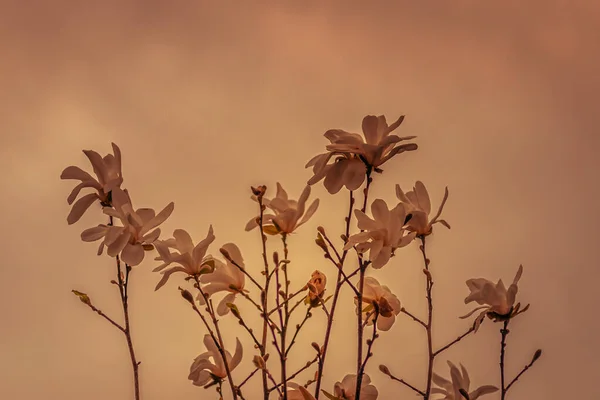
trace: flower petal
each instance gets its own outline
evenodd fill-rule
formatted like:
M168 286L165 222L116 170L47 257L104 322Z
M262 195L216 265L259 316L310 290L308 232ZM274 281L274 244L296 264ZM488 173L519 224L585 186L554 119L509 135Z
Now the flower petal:
M136 266L140 264L143 260L144 256L144 250L142 245L138 243L135 244L127 243L123 250L122 249L121 256L123 261L130 266Z
M98 195L95 193L90 193L80 198L73 206L67 218L67 221L69 225L73 224L78 221L89 207L98 199Z

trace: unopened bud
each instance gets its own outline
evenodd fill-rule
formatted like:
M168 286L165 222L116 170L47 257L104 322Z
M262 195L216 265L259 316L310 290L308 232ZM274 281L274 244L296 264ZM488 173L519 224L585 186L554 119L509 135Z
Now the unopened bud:
M317 231L323 235L325 235L325 231L323 227L322 226L318 226L317 229Z
M235 304L231 303L226 303L226 305L231 311L233 315L237 318L241 320L241 316L239 310Z
M383 373L389 376L391 373L388 367L382 364L379 366L379 370Z
M319 233L317 236L316 240L315 238L315 243L324 251L325 251L327 254L328 250L327 246L321 234Z
M195 306L195 302L192 294L187 290L180 287L179 288L180 292L182 297L191 304Z
M344 243L346 243L348 239L348 237L344 234L340 235L340 236Z
M319 354L321 351L321 349L317 342L312 342L311 345Z
M82 292L80 292L76 290L72 290L72 294L73 293L77 296L78 296L81 302L89 306L93 306L92 305L91 301L88 295Z
M540 349L538 349L534 354L533 358L532 359L531 363L535 362L538 358L539 359L542 354L542 350Z
M261 370L265 370L266 368L266 363L264 359L260 356L259 355L255 355L252 360L253 363L255 367Z
M279 263L279 255L277 251L273 252L273 261L275 265L278 265Z

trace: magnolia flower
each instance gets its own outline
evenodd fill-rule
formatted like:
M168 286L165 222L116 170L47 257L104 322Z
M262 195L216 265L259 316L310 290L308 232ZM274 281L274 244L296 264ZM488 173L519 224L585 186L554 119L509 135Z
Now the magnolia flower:
M470 381L468 373L464 366L460 363L460 371L452 362L448 361L450 367L451 381L447 380L433 372L432 378L433 382L440 388L432 388L431 393L434 394L442 394L446 396L439 400L464 400L464 396L460 393L460 389L463 389L469 396L469 400L475 400L483 395L493 393L499 389L494 386L488 385L482 386L469 393Z
M293 232L299 227L310 219L317 209L319 204L319 199L315 199L305 212L305 206L311 191L310 186L306 186L301 195L298 201L289 199L287 193L283 188L280 183L277 183L277 190L276 197L271 200L263 197L263 204L274 212L274 214L263 214L263 228L266 233L273 234L283 233L288 234ZM245 230L249 231L258 226L257 218L253 218L247 224ZM256 200L255 196L251 197Z
M406 231L403 228L404 222L406 218L406 212L403 204L399 204L390 211L385 201L377 198L371 205L371 209L374 219L372 219L363 212L359 210L354 210L358 221L358 228L365 231L351 236L343 249L347 250L355 245L358 252L362 253L369 249L369 260L371 261L373 268L378 269L384 266L390 259L396 249L407 245L415 238L415 232L405 235Z
M134 210L128 193L116 187L112 192L112 203L114 208L104 207L104 213L120 220L123 226L107 225L102 224L82 232L81 237L83 241L90 242L103 239L98 250L98 255L102 254L103 248L107 245L107 255L114 257L120 254L123 261L130 266L140 265L144 257L144 250L153 244L160 235L160 228L156 228L172 214L174 207L174 202L169 203L158 215L152 208L141 208Z
M61 175L61 179L72 179L81 181L71 192L67 200L70 206L78 196L81 189L89 187L95 189L96 193L90 193L80 198L73 206L70 213L67 218L68 224L72 224L78 221L88 208L98 199L104 205L110 205L110 194L113 189L120 187L123 181L121 169L121 153L119 147L112 142L112 146L114 154L109 154L102 158L97 152L90 150L83 151L90 161L97 178L96 180L88 173L76 166L70 166L64 169Z
M350 375L346 375L341 382L336 382L334 386L334 395L341 400L354 400L356 392L357 380L356 374L352 374ZM378 396L378 392L375 386L371 385L370 377L365 373L362 378L360 394L360 400L376 400Z
M528 306L519 312L519 304L513 308L518 290L517 284L523 272L523 268L521 264L512 283L507 290L501 278L496 284L484 278L468 279L466 283L471 292L465 299L465 304L475 301L482 306L476 308L466 315L459 318L466 318L479 310L483 310L475 320L475 332L487 314L493 320L501 320L512 317L526 310Z
M320 304L320 299L322 299L326 288L326 284L327 280L326 275L321 272L317 270L311 274L311 278L307 284L309 291L307 299L310 304L315 307Z
M199 277L201 274L213 271L217 261L210 255L206 255L209 246L215 239L212 224L206 237L195 246L188 232L182 229L178 229L173 232L174 238L162 241L156 241L155 246L159 254L155 260L164 262L160 266L156 267L153 272L161 271L162 277L154 289L157 290L165 284L173 273L178 272L183 272L192 277ZM178 265L165 270L164 269L173 263ZM176 250L176 252L170 252L171 248Z
M305 388L293 382L288 382L286 386L290 387L286 389L287 399L290 400L315 400L315 397ZM284 397L280 397L281 400Z
M228 243L222 246L221 251L227 258L226 264L217 260L214 271L208 274L205 274L200 277L200 282L207 285L202 287L202 291L208 296L224 291L229 293L218 303L217 312L220 315L226 315L229 311L228 303L233 303L237 294L244 291L245 279L245 275L242 269L245 268L244 261L239 249L234 243ZM203 305L205 299L201 296L197 297Z
M395 321L396 317L401 311L401 304L398 298L390 290L387 286L381 285L374 277L366 277L364 280L362 299L363 302L371 305L362 310L363 318L367 318L367 324L372 326L375 315L375 310L371 303L376 303L378 312L377 323L377 328L382 331L387 331L391 328ZM362 307L357 304L357 312L359 312L358 307ZM357 303L356 297L354 302Z
M188 379L193 381L193 384L197 386L203 386L210 382L220 382L227 377L227 373L223 359L211 335L208 334L204 336L204 344L208 351L199 355L194 361L190 368ZM241 361L243 354L243 349L239 339L236 338L236 349L233 358L228 350L224 350L226 360L230 371L233 371ZM212 362L209 360L212 356Z
M421 181L417 181L413 189L405 194L402 190L399 185L396 185L396 194L399 200L406 206L407 218L407 229L415 233L419 236L426 236L432 233L432 225L438 222L450 229L450 225L444 220L439 218L448 197L448 189L446 186L444 197L436 214L430 221L429 216L431 212L431 204L429 195L424 185Z
M385 116L377 116L369 115L363 118L362 127L364 137L355 133L351 133L338 129L328 130L324 135L331 143L325 147L328 152L315 156L306 165L306 169L312 165L314 176L307 182L311 185L325 178L324 184L328 191L333 194L338 192L344 185L350 190L357 190L364 181L367 170L374 169L378 172L382 172L378 167L396 155L402 152L415 150L419 147L413 143L396 146L398 142L415 138L415 136L401 137L390 135L402 122L405 117L401 116L394 124L388 126ZM333 156L337 156L332 164L327 164Z

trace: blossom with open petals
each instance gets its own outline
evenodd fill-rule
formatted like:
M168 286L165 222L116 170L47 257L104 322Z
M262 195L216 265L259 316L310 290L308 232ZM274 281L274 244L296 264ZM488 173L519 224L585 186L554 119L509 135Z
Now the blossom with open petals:
M239 249L234 243L227 243L221 247L221 252L226 255L226 263L217 260L214 271L210 273L202 275L199 280L203 284L202 290L208 297L219 292L225 292L229 293L218 303L217 312L220 315L226 315L229 311L228 303L233 303L237 294L244 291L245 279L245 275L242 271L245 267L243 258ZM199 301L204 304L204 297L198 296Z
M182 229L178 229L173 232L173 238L166 240L162 240L156 241L155 246L159 254L155 260L164 262L160 266L156 267L153 272L161 271L162 277L154 289L157 290L167 282L171 274L178 272L183 272L192 277L199 277L201 274L213 271L216 265L216 260L210 255L206 255L209 246L215 239L211 224L206 238L201 241L195 246L188 232ZM170 264L177 264L176 266L166 269ZM174 253L169 249L175 249Z
M378 312L377 321L377 328L382 331L387 331L391 328L395 321L396 317L401 311L401 304L397 296L392 293L388 287L379 283L378 280L372 277L365 277L362 295L362 301L367 304L372 305L366 307L361 310L363 314L363 319L367 318L367 325L372 325L375 317L375 310L371 303L376 303ZM359 307L357 304L357 312ZM357 302L356 297L354 302Z
M263 197L263 204L274 212L263 214L263 228L266 233L275 234L281 233L288 234L293 232L302 225L308 221L317 210L319 203L319 199L315 199L306 210L305 206L311 191L310 186L306 186L298 200L289 199L287 193L283 188L280 183L277 183L277 188L276 197L271 200ZM249 231L258 226L257 218L255 217L248 222L245 229ZM257 199L254 195L252 199Z
M113 189L120 187L123 181L121 166L121 153L119 148L116 144L112 143L114 155L110 153L102 158L97 152L90 150L83 151L90 161L97 178L93 178L89 173L76 166L70 166L64 169L61 175L61 179L78 180L82 181L71 192L67 199L69 206L73 203L83 188L94 188L96 192L87 194L79 199L73 206L70 213L67 218L68 224L72 224L78 221L85 212L94 202L98 200L104 205L109 205L110 194Z
M114 208L107 207L103 208L104 213L121 221L122 226L110 226L102 224L82 232L81 237L83 241L90 242L103 239L97 253L101 254L105 245L109 256L115 257L120 254L123 261L131 266L139 265L145 256L144 247L150 246L160 237L160 228L156 228L170 216L174 208L174 202L169 203L158 215L152 208L140 208L134 211L129 194L119 188L114 188L112 192L112 203Z
M452 362L448 361L448 364L450 368L451 381L444 378L435 373L432 376L433 383L439 386L432 388L431 393L434 394L441 394L446 396L438 400L464 400L464 396L460 393L460 389L463 389L469 396L469 400L475 400L484 395L496 392L499 388L489 385L482 386L471 392L469 392L470 384L470 379L467 371L464 366L460 363L460 371Z
M523 268L521 264L512 283L507 290L501 278L496 284L484 278L468 279L466 283L471 292L465 299L465 304L475 301L481 306L476 308L466 315L460 318L466 318L479 310L483 310L475 320L476 331L487 314L491 319L500 320L507 319L519 313L518 307L514 307L516 297L518 290L518 282L523 272ZM521 312L526 310L524 308Z
M405 151L413 151L419 147L414 143L410 143L396 146L400 141L414 139L416 136L400 137L390 134L403 122L403 116L389 126L384 115L377 116L369 115L362 120L362 127L364 138L359 134L351 133L338 129L330 129L323 135L331 142L326 147L327 152L314 157L306 164L306 168L313 166L313 177L307 182L311 185L325 178L324 185L331 194L337 193L344 185L350 190L357 190L364 181L367 170L373 169L378 172L382 171L378 168L394 156ZM328 163L334 157L334 163Z
M406 216L406 211L404 205L400 203L390 211L385 201L381 199L377 199L371 204L371 209L373 216L373 220L360 210L354 210L358 221L358 226L363 232L350 236L344 248L346 250L356 245L356 249L361 253L369 250L369 260L371 261L373 268L378 269L384 266L390 259L396 249L408 245L415 238L415 233L408 233L403 227Z
M190 368L188 379L192 381L195 386L203 386L210 382L221 382L227 377L227 373L223 359L211 335L208 334L204 336L204 344L208 351L197 356ZM230 371L233 371L241 361L243 354L243 349L240 342L236 337L236 349L233 358L228 350L224 350L226 360Z
M315 397L305 388L293 382L288 382L287 384L288 388L286 389L287 399L290 400L315 400ZM281 400L284 397L280 397Z
M342 400L354 400L357 387L357 379L356 374L350 374L345 376L341 382L336 382L334 386L334 395ZM365 373L362 378L360 394L360 400L376 400L378 396L378 392L375 386L371 385L370 377Z
M431 204L429 195L424 185L421 181L417 181L412 191L404 193L398 184L396 187L396 194L399 200L406 206L407 218L407 229L414 232L419 236L426 236L432 233L432 225L436 223L440 223L450 229L450 225L443 219L439 219L448 196L448 188L446 187L444 197L436 214L430 221L429 216L431 212Z

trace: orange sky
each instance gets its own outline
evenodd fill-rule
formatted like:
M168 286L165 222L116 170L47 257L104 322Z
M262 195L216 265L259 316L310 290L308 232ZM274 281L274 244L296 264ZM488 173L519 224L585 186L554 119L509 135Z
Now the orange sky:
M74 184L58 180L63 167L74 164L88 168L81 149L94 149L105 155L115 140L123 150L125 183L137 206L163 207L174 200L175 212L164 226L165 236L182 227L199 241L212 222L217 238L211 252L230 240L239 243L248 265L258 267L260 259L256 234L243 232L245 223L255 212L247 187L263 183L273 188L278 180L297 198L310 174L303 165L327 144L322 135L329 127L358 131L364 114L407 115L399 135L417 135L418 151L390 161L375 182L372 194L393 203L396 182L407 188L418 179L426 182L436 208L447 184L451 194L444 214L453 230L438 229L429 247L436 284L436 343L443 344L460 334L467 325L456 318L472 308L463 304L466 279L479 276L510 281L521 262L525 268L518 297L532 308L511 327L507 359L509 377L526 364L537 347L545 350L542 359L511 390L509 399L600 399L600 389L593 383L599 372L596 308L598 196L598 74L600 7L594 1L507 1L495 6L476 1L343 1L103 1L0 1L0 130L0 158L4 230L0 231L4 263L0 291L0 399L132 399L126 346L119 332L79 303L69 290L82 289L105 312L120 318L111 259L95 256L96 246L79 241L80 231L104 221L97 209L74 226L68 226L66 197ZM135 271L131 302L134 337L141 362L142 390L144 400L210 398L215 394L193 386L186 379L191 360L202 351L202 327L180 298L174 281L154 293L159 275L150 271L157 264L149 258ZM375 367L383 361L397 374L419 385L423 381L425 342L418 326L402 317L376 344L369 372L383 399L411 398L413 393L387 380ZM330 196L319 183L312 195L321 198L321 208L291 241L293 277L302 281L316 268L334 276L313 242L316 225L341 231L345 195ZM491 325L446 353L436 364L446 376L445 358L464 363L471 372L473 384L498 384L497 368L498 326ZM390 286L408 309L424 315L423 277L416 244L399 252L393 263L373 275ZM341 307L324 388L343 377L354 362L353 341L343 328L354 321L352 305ZM321 315L301 337L299 349L321 339ZM237 375L250 370L251 342L239 331L247 353ZM229 344L233 345L236 324L227 319Z

